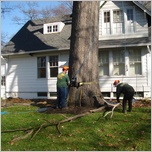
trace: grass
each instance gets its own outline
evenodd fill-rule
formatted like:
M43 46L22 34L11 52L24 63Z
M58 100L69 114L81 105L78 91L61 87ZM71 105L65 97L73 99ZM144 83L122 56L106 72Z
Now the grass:
M93 113L84 117L62 124L61 125L62 136L59 135L54 125L46 128L42 130L30 141L30 137L27 138L14 143L15 144L10 144L10 142L13 138L24 135L24 132L2 133L1 136L1 150L4 151L76 151L136 151L151 151L151 108L134 108L132 113L125 114L121 113L121 109L118 108L114 113L113 117L114 118L110 119L108 114L107 119L101 117L97 122L97 120L103 113ZM62 114L50 114L40 113L36 112L37 107L27 106L15 106L2 109L2 111L7 111L7 113L1 116L1 130L9 130L21 128L27 128L35 126L39 126L40 124L44 123L44 118L52 122L53 122L65 119ZM72 115L66 114L67 118Z

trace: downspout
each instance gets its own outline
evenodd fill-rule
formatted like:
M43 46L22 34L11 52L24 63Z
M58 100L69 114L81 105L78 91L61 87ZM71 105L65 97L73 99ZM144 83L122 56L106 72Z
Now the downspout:
M147 45L147 49L149 53L149 54L146 55L146 59L147 57L146 61L148 62L147 65L147 85L149 85L150 81L149 83L150 79L151 78L148 78L152 76L149 76L149 70L151 70L150 65L152 64L148 64L151 60L149 62L149 55L151 55L151 52L150 45ZM150 73L150 75L151 75L151 74Z
M150 54L151 52L150 45L147 45L147 49Z

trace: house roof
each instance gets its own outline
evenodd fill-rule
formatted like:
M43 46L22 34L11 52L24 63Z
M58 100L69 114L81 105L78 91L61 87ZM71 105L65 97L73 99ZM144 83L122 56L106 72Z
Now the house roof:
M69 50L70 48L71 24L72 26L72 15L64 15L66 16L61 16L44 19L32 20L28 21L17 33L2 50L1 53L3 56L7 55L20 54L31 53L52 51ZM139 46L148 45L151 43L150 36L149 38L143 37L145 38L137 38L131 39L133 38L128 39L116 40L118 39L110 40L105 40L99 41L99 48L106 48L130 46ZM60 33L47 34L43 34L43 24L47 23L60 22L62 21L65 25L63 29Z
M141 4L141 3L137 1L133 1L134 5L135 4L145 12L149 15L151 16L151 1L147 2L147 4L145 4L145 6Z
M64 15L66 16L55 17L48 19L41 19L32 21L28 21L19 31L10 41L2 50L2 54L21 53L38 51L45 50L49 50L65 48L69 48L70 46L70 38L69 40L71 33L71 24L68 22L72 21L70 15ZM58 21L61 21L65 23L65 27L63 28L62 32L58 33L48 34L43 34L43 24L47 23L56 22Z

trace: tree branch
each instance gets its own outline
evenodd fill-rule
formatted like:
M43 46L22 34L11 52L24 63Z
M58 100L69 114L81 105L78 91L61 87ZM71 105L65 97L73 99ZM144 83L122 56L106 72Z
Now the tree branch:
M48 124L42 123L44 124L42 124L38 127L33 128L35 127L28 128L24 129L26 128L21 129L9 130L2 131L2 133L6 133L20 131L29 131L25 136L21 136L13 139L10 143L13 144L13 143L22 139L25 139L26 138L34 132L35 133L31 136L30 140L31 140L44 128L51 126L56 126L56 128L60 136L62 135L62 133L60 129L60 124L62 124L68 122L72 120L74 120L78 118L83 117L91 113L102 111L105 107L103 107L105 106L101 107L97 109L90 110L87 112L73 116L65 119L58 122L52 123L48 120L44 119Z

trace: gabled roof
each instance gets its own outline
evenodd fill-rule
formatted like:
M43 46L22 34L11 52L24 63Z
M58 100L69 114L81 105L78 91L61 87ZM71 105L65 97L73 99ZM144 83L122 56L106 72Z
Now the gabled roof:
M149 3L150 6L145 6L140 3L137 1L133 1L134 5L135 4L145 12L149 15L151 16L151 2L150 0Z
M2 54L20 53L29 52L33 51L31 52L46 50L51 50L55 49L55 50L63 48L69 48L70 46L70 40L69 38L71 34L71 24L68 22L72 21L72 19L69 14L64 16L54 17L53 18L45 19L41 19L32 21L28 21L19 31L10 41L2 50ZM57 22L57 21L61 21L65 23L65 26L62 31L63 32L51 34L43 34L43 24Z
M27 22L17 33L3 49L2 49L1 53L4 57L4 55L19 54L42 52L52 51L69 50L70 48L71 24L72 26L72 15L64 15L66 16L51 17L53 18L33 20ZM133 38L135 39L129 38L131 39L119 40L105 40L99 41L99 48L122 47L124 46L150 45L152 41L148 38ZM43 34L43 24L48 23L52 23L55 22L61 22L65 23L65 25L63 29L60 33L48 34ZM138 4L135 1L136 5Z

